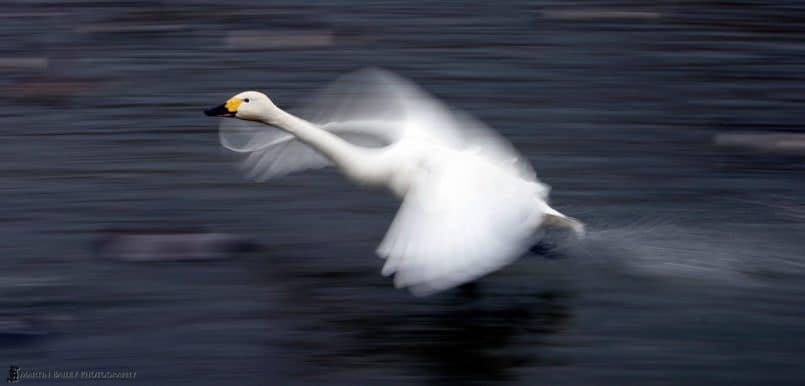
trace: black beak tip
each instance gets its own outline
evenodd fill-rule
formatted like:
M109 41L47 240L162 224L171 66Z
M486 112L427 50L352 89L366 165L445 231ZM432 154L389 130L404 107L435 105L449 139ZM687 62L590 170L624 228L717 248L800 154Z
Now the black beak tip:
M204 110L204 114L207 116L218 117L234 117L235 114L230 112L225 106L226 105L221 105L216 107Z

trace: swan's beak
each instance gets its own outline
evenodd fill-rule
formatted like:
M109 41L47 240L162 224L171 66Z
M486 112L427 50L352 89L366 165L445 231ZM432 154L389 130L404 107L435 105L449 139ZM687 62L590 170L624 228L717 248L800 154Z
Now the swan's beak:
M236 113L230 111L225 104L223 104L216 107L205 110L204 113L206 116L221 117L234 117Z

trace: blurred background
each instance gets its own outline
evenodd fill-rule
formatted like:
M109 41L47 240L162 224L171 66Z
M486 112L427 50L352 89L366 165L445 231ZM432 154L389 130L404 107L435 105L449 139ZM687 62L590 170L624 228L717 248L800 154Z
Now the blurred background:
M795 1L502 1L382 1L24 1L7 0L0 11L0 253L4 262L0 280L0 367L14 364L23 369L136 369L139 384L544 384L548 385L801 384L805 378L805 240L805 138L801 124L805 115L805 6ZM471 112L503 133L533 164L552 191L553 207L588 223L590 234L586 241L562 247L560 260L528 256L470 288L421 299L393 288L374 252L398 205L390 196L353 187L331 169L294 175L258 185L242 178L218 143L217 122L201 113L244 88L265 91L281 106L289 108L339 75L366 66L380 66L406 76L455 107Z

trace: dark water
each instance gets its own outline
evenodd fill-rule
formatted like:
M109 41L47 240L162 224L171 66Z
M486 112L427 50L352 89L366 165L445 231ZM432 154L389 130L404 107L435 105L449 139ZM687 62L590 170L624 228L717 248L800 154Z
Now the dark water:
M803 384L805 347L805 155L718 147L712 141L717 134L748 131L801 132L805 111L805 7L796 2L443 2L264 2L232 0L200 2L10 1L0 13L0 222L2 260L1 366L15 364L24 369L134 368L141 384L541 384L550 385ZM504 133L534 164L542 179L553 186L553 206L588 223L589 239L564 249L565 259L525 258L470 288L423 299L398 291L382 276L374 251L397 207L392 197L352 187L331 170L294 175L264 184L244 182L217 143L216 123L200 113L244 88L267 91L280 105L291 105L340 74L370 65L397 71L457 107L472 112ZM196 228L247 236L261 243L258 251L221 261L125 263L97 258L92 243L109 228L157 229Z

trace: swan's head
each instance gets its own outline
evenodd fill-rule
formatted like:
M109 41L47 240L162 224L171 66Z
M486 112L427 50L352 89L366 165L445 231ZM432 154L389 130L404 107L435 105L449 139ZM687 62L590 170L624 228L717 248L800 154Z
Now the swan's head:
M245 120L256 121L263 121L270 117L271 113L277 108L270 99L265 94L254 91L244 91L230 98L224 104L204 111L205 115L209 116L226 117L232 117Z

